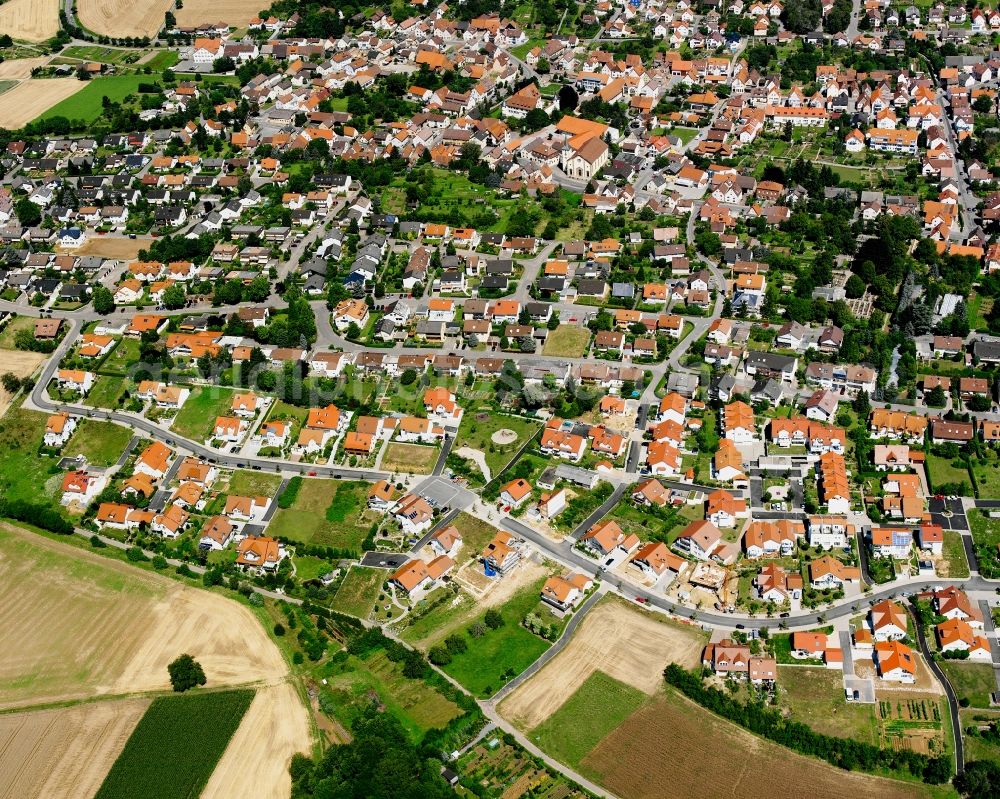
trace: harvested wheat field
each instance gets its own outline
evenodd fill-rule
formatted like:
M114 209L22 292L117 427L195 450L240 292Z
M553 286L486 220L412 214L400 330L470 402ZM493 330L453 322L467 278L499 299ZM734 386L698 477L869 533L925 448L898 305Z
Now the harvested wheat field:
M59 29L59 0L9 0L0 6L0 33L9 34L12 38L36 42L44 41L56 35Z
M594 671L597 670L653 696L663 685L663 670L668 663L675 662L689 669L700 662L701 651L707 639L698 628L681 625L631 607L617 597L605 597L589 612L566 647L537 673L501 702L499 709L502 715L520 727L529 730L543 722L568 700Z
M39 57L37 58L8 60L0 63L0 80L22 80L30 77L32 69L42 66L49 60L48 57ZM0 15L2 15L4 9L8 5L0 5Z
M17 350L0 349L0 374L11 373L20 378L29 377L47 357L43 354ZM12 397L0 384L0 415L4 415L10 404Z
M311 747L308 713L294 686L288 682L260 689L201 795L202 799L224 799L253 796L257 799L288 799L291 793L291 782L288 766L293 755L298 752L309 754Z
M84 255L98 255L105 258L126 259L133 259L137 258L139 250L148 247L152 243L152 239L132 239L125 237L92 236L80 247L73 250L73 254Z
M0 128L17 129L32 121L56 104L84 88L87 84L74 78L33 78L22 82L12 89L0 95Z
M191 653L203 664L210 686L280 682L287 676L287 664L249 609L222 596L199 590L4 523L0 525L0 647L0 709L112 694L169 689L166 665L182 652Z
M83 26L96 33L114 37L154 37L164 22L164 13L172 7L172 0L79 0L77 4L77 16Z
M581 761L581 771L623 799L715 799L721 795L751 799L797 799L803 795L829 797L878 797L882 799L909 799L931 796L928 787L841 770L764 740L716 716L666 688L663 694L634 713Z
M181 9L174 11L179 26L192 27L207 23L225 22L236 28L245 27L250 20L257 16L260 9L258 4L244 0L187 0Z
M150 702L146 698L84 704L73 707L0 715L0 799L70 799L93 796Z

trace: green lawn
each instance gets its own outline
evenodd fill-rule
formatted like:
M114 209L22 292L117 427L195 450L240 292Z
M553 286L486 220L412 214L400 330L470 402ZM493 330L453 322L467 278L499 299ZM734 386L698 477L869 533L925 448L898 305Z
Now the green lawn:
M460 707L423 680L406 678L402 673L402 663L391 662L383 651L378 651L362 659L352 655L344 660L334 661L324 673L327 685L322 688L321 704L331 707L343 725L350 728L352 722L374 704L379 705L399 719L414 741L419 741L428 730L443 727L461 714Z
M690 522L704 518L703 509L699 506L685 504L678 509L665 511L660 515L636 506L625 496L605 517L616 521L625 533L633 533L644 539L652 538L671 544L679 534Z
M941 666L959 699L968 699L971 707L990 708L990 695L997 690L997 686L992 665L984 663L975 663L956 661L942 660L938 662Z
M845 700L842 673L838 670L787 665L779 666L778 683L779 706L788 711L793 719L803 722L818 732L872 744L878 744L878 731L875 706L849 703Z
M360 566L352 566L345 577L331 603L331 609L365 620L369 617L381 592L388 575L385 570Z
M60 57L99 62L107 64L123 64L130 55L141 56L144 51L112 48L95 45L87 45L85 46L70 46L60 53Z
M984 545L994 549L1000 544L1000 519L986 517L983 512L977 509L970 509L967 516L973 538L977 545Z
M976 480L977 496L984 498L995 498L1000 497L1000 453L992 449L986 449L982 456L972 461L972 470Z
M524 617L537 607L543 579L520 591L498 609L503 617L503 625L497 630L490 629L480 638L466 637L468 647L465 652L454 654L452 661L444 667L445 671L472 693L484 697L492 695L508 681L524 670L552 644L530 632L522 624Z
M161 72L166 69L170 68L177 64L179 60L179 55L177 51L173 50L160 50L150 60L141 65L143 67L148 67L155 72Z
M927 452L926 461L927 474L930 484L931 491L937 491L939 486L955 483L963 483L971 488L968 471L960 461L954 461Z
M138 340L130 338L120 339L101 365L99 370L100 374L128 374L128 366L138 362L141 344Z
M497 414L486 408L475 410L468 408L464 414L457 434L453 451L466 446L483 452L492 476L496 476L525 442L540 429L540 422L513 416ZM492 438L493 434L502 429L512 429L517 435L517 439L510 444L500 445L493 443Z
M322 558L311 556L304 556L294 555L295 575L298 580L303 581L314 580L332 571L336 567L331 562Z
M460 559L478 557L479 554L498 532L497 528L485 521L462 511L453 521L453 525L458 529L462 536L462 547L460 551Z
M367 510L367 494L370 484L358 481L341 481L325 479L305 479L292 506L278 510L268 529L272 534L300 542L352 550L358 552L373 523L377 522L377 517Z
M199 443L208 439L212 436L217 416L230 416L233 391L215 386L195 387L175 417L171 429L179 435Z
M551 716L531 732L531 740L548 754L573 767L577 767L605 736L621 724L646 701L647 697L642 691L620 682L600 671L594 671L563 705Z
M233 472L230 477L226 493L239 496L261 496L274 497L281 482L280 475L248 470L238 470Z
M11 319L0 331L0 349L7 349L11 350L16 349L15 344L16 335L19 331L27 329L34 331L36 321L33 317L22 316Z
M37 451L43 440L47 418L47 414L12 407L0 420L0 495L7 499L34 502L43 502L47 499L58 502L58 495L61 491L61 473L57 467L57 459L38 456Z
M590 330L583 327L577 327L567 324L563 324L554 331L550 331L543 349L543 354L547 356L562 357L582 357L586 352L590 339Z
M157 83L159 79L154 75L129 74L94 78L82 90L60 102L41 115L39 119L44 120L60 117L88 122L93 122L104 114L103 99L106 95L112 102L119 102L136 97L140 83Z
M683 144L688 144L692 139L696 137L699 131L696 129L678 127L670 129L669 133L681 139Z
M116 463L131 439L133 433L129 429L111 422L82 419L62 453L67 456L83 455L91 466L110 466Z
M967 557L960 533L950 530L945 530L943 547L942 551L943 557L947 564L945 571L941 576L960 579L969 578L970 572Z
M119 376L111 376L99 375L85 400L86 404L96 408L113 409L118 406L118 401L126 388L126 378Z

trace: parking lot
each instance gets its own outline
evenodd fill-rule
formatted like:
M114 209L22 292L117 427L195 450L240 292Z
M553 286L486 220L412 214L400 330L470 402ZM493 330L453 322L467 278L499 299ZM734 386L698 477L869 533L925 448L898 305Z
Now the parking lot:
M474 493L442 477L430 476L414 488L413 492L421 496L434 508L441 509L462 510L472 505L476 497Z

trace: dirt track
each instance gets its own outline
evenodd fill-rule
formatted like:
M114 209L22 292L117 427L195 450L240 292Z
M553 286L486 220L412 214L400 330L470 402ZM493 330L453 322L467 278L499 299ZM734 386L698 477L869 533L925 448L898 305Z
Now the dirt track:
M9 0L0 7L0 33L7 33L15 39L21 39L33 42L42 42L56 35L59 29L59 0Z
M663 686L662 670L669 662L676 662L689 669L699 662L704 639L696 628L687 629L680 625L661 621L651 615L630 607L611 597L603 600L589 612L566 647L539 671L500 704L500 713L520 727L530 730L551 716L582 684L593 671L597 670L652 695Z
M200 799L226 799L252 796L256 799L288 799L291 793L291 783L288 766L292 756L298 752L308 754L311 748L308 713L293 685L287 682L260 690L251 705L202 794Z
M72 707L4 715L0 715L0 799L76 799L93 796L149 703L145 698L119 701L99 702Z
M64 99L84 88L87 84L74 78L34 78L24 81L9 91L0 94L0 127L15 129L21 128ZM3 30L3 24L0 20L0 30ZM0 9L8 7L4 5Z

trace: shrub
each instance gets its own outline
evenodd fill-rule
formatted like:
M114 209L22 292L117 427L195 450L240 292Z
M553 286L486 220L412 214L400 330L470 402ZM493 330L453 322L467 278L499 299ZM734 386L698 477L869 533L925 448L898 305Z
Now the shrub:
M284 626L280 623L275 623L273 630L275 635L279 637L284 636L286 631Z
M445 639L444 644L451 653L459 654L463 653L467 650L468 646L466 639L462 636L458 634L454 634L449 636Z

